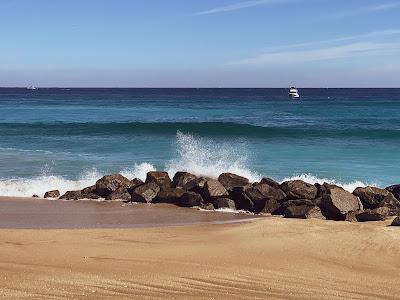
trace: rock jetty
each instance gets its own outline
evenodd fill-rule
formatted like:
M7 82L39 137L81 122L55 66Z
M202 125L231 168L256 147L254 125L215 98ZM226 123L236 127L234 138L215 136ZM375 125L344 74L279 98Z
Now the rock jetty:
M136 178L131 180L119 174L107 175L98 180L95 185L76 191L68 191L61 196L58 190L47 191L44 198L56 198L64 200L94 199L119 200L128 202L157 203L168 203L183 207L198 207L208 210L226 208L247 211L253 213L268 213L274 215L281 215L286 218L313 219L359 222L372 221L381 221L391 217L400 215L400 185L393 185L383 189L368 186L357 188L351 193L338 186L326 183L322 184L310 184L300 180L293 180L279 183L269 178L264 178L259 182L250 182L247 178L231 173L223 173L217 179L197 176L187 172L177 172L171 180L167 172L148 172L145 182ZM400 224L398 217L392 225Z

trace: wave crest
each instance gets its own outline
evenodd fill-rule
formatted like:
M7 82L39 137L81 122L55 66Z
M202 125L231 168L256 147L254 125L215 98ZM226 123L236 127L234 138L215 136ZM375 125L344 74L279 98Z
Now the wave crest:
M248 166L248 158L249 152L245 143L231 142L217 142L212 140L196 137L190 134L185 134L179 131L176 134L176 156L166 163L163 169L167 171L171 177L178 171L186 171L199 176L205 176L216 178L223 172L231 172L246 177L252 182L258 181L263 177ZM51 175L52 168L45 166L44 170L41 175L33 178L22 178L0 179L0 196L32 196L33 194L42 195L48 190L59 189L61 193L71 190L78 190L94 184L96 180L103 176L98 170L94 169L84 172L75 180L69 179L59 176ZM362 186L366 186L366 184L360 181L355 181L346 183L327 178L319 178L311 174L302 174L284 178L282 181L299 179L312 184L326 182L339 185L351 192L357 187ZM155 166L148 162L135 163L132 168L123 169L118 172L130 179L137 178L145 180L147 172L156 170Z

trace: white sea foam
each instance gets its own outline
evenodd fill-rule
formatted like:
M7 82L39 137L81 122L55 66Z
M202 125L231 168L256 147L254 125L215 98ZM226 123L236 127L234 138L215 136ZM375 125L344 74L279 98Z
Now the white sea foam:
M166 169L171 177L178 171L186 171L199 176L206 176L216 178L223 172L231 172L248 178L252 181L256 181L260 179L260 175L250 169L247 165L247 158L246 149L242 149L236 145L235 147L228 143L218 143L208 140L194 137L193 135L188 134L184 134L178 131L176 139L177 147L177 157L173 159L167 164Z
M364 187L368 185L374 186L375 185L371 183L369 184L364 183L360 181L354 181L346 183L333 179L325 178L320 178L315 176L311 174L301 174L299 175L291 176L283 179L282 182L284 181L293 180L302 180L308 183L315 184L313 183L318 183L322 184L322 183L326 182L330 184L334 184L342 187L346 190L350 192L353 192L355 188L360 187Z
M135 164L133 168L131 169L125 169L120 172L122 175L130 179L137 178L141 179L143 182L146 178L147 173L151 171L155 171L156 169L152 164L145 162L143 163Z
M199 176L207 176L216 178L223 172L231 172L249 178L251 182L259 181L262 177L251 169L248 165L248 152L245 144L236 143L234 144L223 142L219 143L205 139L194 137L193 135L177 132L176 143L176 157L170 160L163 169L167 170L171 177L178 171L185 171L190 172ZM22 178L0 179L0 196L30 196L34 194L41 196L48 190L59 189L61 193L71 190L78 190L94 184L96 180L103 176L99 171L95 169L83 172L81 176L76 180L67 179L61 176L56 176L52 175L53 165L46 165L41 175L33 178ZM298 179L311 183L321 183L326 182L339 185L351 192L357 187L366 186L367 184L360 181L353 181L347 183L327 178L320 178L310 174L302 174L284 178L282 181ZM145 180L147 172L156 170L153 164L146 162L136 164L131 168L121 169L120 173L130 179L137 178Z
M31 196L35 194L42 196L46 191L54 189L59 189L61 193L63 193L69 190L77 190L94 184L94 182L101 176L95 169L82 174L79 179L75 180L67 179L63 177L44 174L40 176L32 178L16 178L0 180L0 196Z

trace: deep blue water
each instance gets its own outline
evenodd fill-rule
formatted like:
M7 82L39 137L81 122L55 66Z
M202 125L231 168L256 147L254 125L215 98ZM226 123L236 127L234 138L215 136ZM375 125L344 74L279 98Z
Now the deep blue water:
M310 181L328 179L345 185L350 189L356 185L371 184L382 186L400 182L400 89L300 89L301 101L294 101L288 98L288 89L39 89L35 91L23 89L0 89L0 195L24 195L39 194L50 188L72 189L93 183L96 178L107 173L120 172L130 177L137 176L142 177L150 169L165 169L172 173L178 169L214 176L223 171L233 171L255 179L266 175L280 181L286 178L300 177Z

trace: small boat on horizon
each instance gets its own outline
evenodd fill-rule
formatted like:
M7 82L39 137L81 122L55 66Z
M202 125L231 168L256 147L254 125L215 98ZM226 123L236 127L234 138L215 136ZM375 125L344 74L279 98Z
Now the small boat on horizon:
M292 86L291 88L290 86L289 95L293 98L299 98L300 96L298 92L298 89L296 87Z
M27 89L30 90L36 90L38 89L34 86L28 86Z

